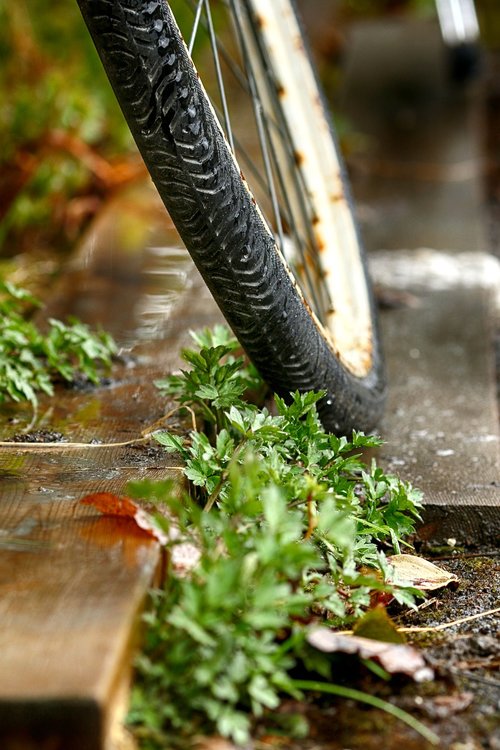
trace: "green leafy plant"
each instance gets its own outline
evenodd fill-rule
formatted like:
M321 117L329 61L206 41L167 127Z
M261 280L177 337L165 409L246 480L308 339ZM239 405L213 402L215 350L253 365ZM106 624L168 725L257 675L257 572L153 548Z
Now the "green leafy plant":
M239 343L222 327L216 327L213 332L205 331L194 339L201 349L183 351L183 358L193 368L156 383L161 390L195 411L203 420L209 432L192 431L185 438L166 432L155 433L155 439L170 451L179 451L186 464L186 476L198 490L198 499L210 507L215 502L223 504L230 485L228 466L244 464L247 455L255 456L261 463L262 484L273 481L288 492L296 506L305 505L311 532L320 534L316 516L319 507L327 502L339 516L348 517L353 536L352 547L358 564L378 566L380 544L399 553L404 536L412 533L421 508L421 492L393 475L386 475L373 460L369 466L362 460L359 451L381 445L379 438L354 431L350 440L325 433L315 407L324 393L291 394L289 403L275 395L276 414L247 402L243 397L248 388L259 390L259 378L255 370L246 368L243 357L234 355Z
M375 593L389 594L412 607L417 590L387 582L392 571L384 552L400 550L405 535L413 531L421 500L420 493L404 482L363 461L359 451L379 445L380 439L355 432L350 440L324 433L315 407L323 393L291 394L288 402L275 396L276 414L247 402L244 393L263 384L237 353L238 345L225 328L219 327L195 336L199 349L182 352L191 368L157 383L162 390L179 401L208 431L192 430L183 435L161 430L154 438L169 451L182 455L191 493L181 497L166 483L136 482L129 486L130 495L162 505L167 509L160 518L167 533L168 569L163 589L153 592L144 649L136 665L138 674L130 720L145 747L163 747L172 740L172 729L185 742L188 735L211 728L241 744L248 739L252 719L278 707L283 693L298 697L308 685L325 685L334 693L332 658L309 647L306 636L309 624L319 619L343 626L361 616ZM296 678L297 670L315 676L311 683Z
M10 399L17 402L27 400L36 408L38 402L37 393L41 391L49 394L53 394L53 382L56 377L71 382L79 373L94 383L99 382L98 365L110 366L112 355L116 352L116 345L109 334L102 331L95 333L86 325L73 318L68 324L50 318L48 333L42 333L34 323L26 317L26 307L40 306L40 302L25 290L5 281L0 283L0 402Z

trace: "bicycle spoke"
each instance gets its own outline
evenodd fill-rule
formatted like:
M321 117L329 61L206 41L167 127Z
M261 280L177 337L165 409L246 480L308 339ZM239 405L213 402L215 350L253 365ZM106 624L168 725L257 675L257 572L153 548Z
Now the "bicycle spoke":
M316 312L321 319L331 308L331 301L322 279L322 272L319 262L319 249L311 227L314 210L308 199L308 191L301 172L296 166L287 171L293 182L293 193L297 202L301 220L300 223L306 233L307 239L302 236L297 248L300 254L302 268L306 277L305 281L314 303ZM282 122L279 132L281 143L287 150L287 160L289 165L294 165L296 157L294 144L289 133L286 122ZM272 104L277 118L282 119L282 116L277 89L273 86L268 88L273 100ZM282 190L285 200L288 200L288 190L285 184ZM314 269L316 276L316 281L311 278L310 271L311 264ZM295 217L295 212L291 206L290 211L291 215ZM318 296L318 290L321 297L321 302ZM271 118L271 125L275 120ZM271 143L275 139L271 138ZM283 177L283 182L287 182Z
M245 72L235 59L224 43L222 39L218 37L217 42L217 47L220 57L244 92L249 96L251 96L250 90ZM203 5L204 0L199 0L197 5L194 0L185 0L186 5L190 7L196 17L199 5ZM203 27L208 35L208 23L201 17L199 21L200 26ZM282 136L285 136L278 123L272 119L273 128L277 130ZM231 13L228 2L224 2L228 13ZM233 139L236 141L233 131ZM268 113L267 118L271 120Z
M279 158L274 147L273 139L269 134L267 123L266 121L267 138L269 143L274 165L274 169L277 175L281 198L280 209L284 215L284 207L286 207L286 217L294 242L294 246L299 252L302 263L302 281L315 310L319 316L324 309L317 294L317 286L311 276L306 250L310 244L303 236L296 220L288 189ZM309 222L303 220L302 224L307 227Z
M277 193L272 172L272 168L263 120L263 109L262 104L258 95L254 74L249 62L248 51L241 26L241 20L234 0L231 0L234 21L249 85L253 109L256 122L258 139L264 164L264 168L267 180L268 189L272 207L279 240L280 249L284 252L284 240L280 210Z
M188 46L188 51L191 57L193 49L199 26L200 21L204 3L204 0L199 0L196 8L194 21Z
M289 226L295 241L295 246L300 256L302 283L307 294L317 314L321 319L330 306L330 302L321 279L321 272L318 264L316 243L310 226L312 217L314 213L311 206L306 206L307 188L300 180L296 166L288 170L292 178L295 202L299 207L301 218L300 224L306 230L307 240L302 234L295 217L295 212L289 197L287 185L288 181L283 173L281 163L274 146L275 138L269 135L269 125L277 131L276 136L287 150L287 163L294 166L295 158L295 153L285 122L280 127L280 108L276 90L274 86L268 86L268 92L273 98L271 105L274 110L270 118L268 111L265 118L267 137L275 171L280 185L281 200L281 208L283 214L283 201L287 207L287 212L290 219ZM316 279L311 276L311 264L315 271ZM262 51L257 43L257 48L262 57ZM257 101L261 104L260 96L256 96ZM262 69L267 69L264 60ZM242 36L241 23L240 25L240 36ZM252 71L252 75L255 85L255 77Z
M308 202L307 188L300 173L297 169L291 169L290 173L293 183L293 188L301 218L300 225L306 231L307 239L303 238L298 247L302 265L311 294L315 304L315 311L322 320L331 306L331 301L323 283L322 272L319 262L319 252L316 239L313 234L311 226L311 220L314 215L313 207ZM293 144L287 143L289 152L293 152ZM311 279L311 266L314 271L315 279ZM294 160L294 153L289 153L290 158ZM292 214L296 213L291 209Z
M269 203L268 207L280 249L285 256L289 255L285 242L284 221L293 244L295 258L292 262L303 290L320 319L324 319L331 307L318 257L317 243L311 225L314 210L309 201L307 188L300 170L294 163L296 151L281 110L278 93L270 82L264 82L267 91L266 106L260 95L259 86L251 59L256 55L249 48L241 13L249 12L245 2L241 8L237 0L225 0L224 5L231 16L240 54L239 61L229 49L224 41L217 37L209 0L184 0L194 14L188 48L191 55L200 28L204 29L210 43L220 109L212 96L212 104L220 121L224 123L227 138L232 151L248 170L254 186L260 189ZM260 159L248 152L234 132L228 105L228 85L223 78L226 73L230 74L246 96L248 104L253 111L255 123L255 134L259 145ZM256 37L255 46L262 61L262 71L267 71L265 53ZM277 152L275 144L279 140L281 157ZM221 62L227 69L223 73Z
M209 0L204 0L204 5L213 57L219 91L226 129L226 133L233 155L235 152L232 131L227 100L218 51L218 46L211 13Z

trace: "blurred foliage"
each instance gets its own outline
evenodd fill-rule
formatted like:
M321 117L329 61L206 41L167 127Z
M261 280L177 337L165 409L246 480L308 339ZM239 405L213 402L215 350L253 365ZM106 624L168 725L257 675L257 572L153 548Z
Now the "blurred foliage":
M54 393L53 382L58 379L73 382L80 376L95 384L99 382L98 364L111 367L111 358L118 350L111 336L103 331L92 332L88 326L75 318L70 318L69 325L54 319L48 320L48 332L42 333L34 322L25 317L33 307L40 306L40 302L26 290L9 283L0 282L0 404L7 400L17 402L29 400L36 414L38 402L37 392L43 392L50 395Z
M500 3L496 0L477 0L476 3L479 19L481 31L481 38L484 46L490 50L500 51Z
M2 146L0 157L0 256L10 258L27 249L35 255L49 248L56 250L64 249L74 241L109 192L127 181L144 176L145 171L75 0L18 0L14 3L0 0L0 135ZM192 18L191 8L174 0L172 4L180 25L189 29ZM198 53L206 45L206 33L202 27L196 45ZM217 22L220 9L216 9L213 17Z
M133 143L76 4L67 0L19 0L15 3L0 0L0 134L2 145L0 157L0 246L8 256L34 244L46 244L57 240L61 243L75 236L88 217L94 213L102 197L109 188L133 175L138 170Z

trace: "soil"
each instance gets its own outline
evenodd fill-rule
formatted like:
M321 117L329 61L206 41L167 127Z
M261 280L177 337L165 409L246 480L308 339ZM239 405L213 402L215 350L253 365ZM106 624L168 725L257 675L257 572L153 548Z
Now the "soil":
M17 433L9 439L9 442L18 442L41 443L51 443L64 442L67 440L61 432L48 429L40 429L38 430L34 430L27 433Z

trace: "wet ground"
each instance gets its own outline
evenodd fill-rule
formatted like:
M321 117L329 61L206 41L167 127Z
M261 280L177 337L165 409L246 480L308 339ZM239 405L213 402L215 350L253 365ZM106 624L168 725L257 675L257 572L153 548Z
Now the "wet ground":
M464 623L453 625L445 630L408 635L408 641L424 649L427 661L433 667L436 677L434 681L417 685L408 681L396 680L386 683L374 679L355 662L345 658L339 661L336 676L338 684L355 684L360 689L387 700L411 713L440 737L440 747L452 750L478 750L485 748L496 750L500 747L499 705L500 699L500 683L497 678L500 656L500 644L498 640L498 621L493 617L486 617ZM279 735L270 733L261 737L256 746L256 750L272 747L302 750L373 750L380 748L387 750L429 750L432 746L407 727L382 711L363 707L351 701L327 701L320 699L312 705L300 705L291 701L282 708L284 712L298 712L308 719L311 734L307 740L280 739ZM447 590L428 600L417 612L401 619L405 625L415 627L435 627L498 606L500 589L498 557L468 557L466 552L438 563L459 576L461 584L457 590ZM345 674L349 674L349 682L345 682Z

